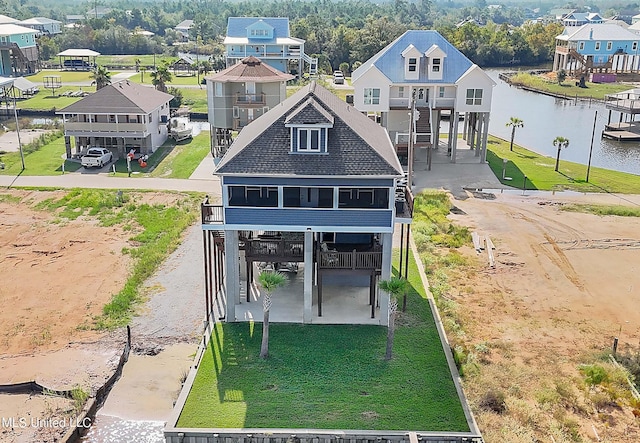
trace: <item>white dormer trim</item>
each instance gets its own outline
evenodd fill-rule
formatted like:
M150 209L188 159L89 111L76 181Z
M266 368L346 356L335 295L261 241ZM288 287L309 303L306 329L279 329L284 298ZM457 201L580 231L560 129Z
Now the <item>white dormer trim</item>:
M405 74L404 76L406 80L418 80L419 78L422 54L413 44L410 44L401 54L405 61L404 65L405 69L404 70Z
M425 56L427 59L427 75L429 80L442 80L443 78L445 59L447 55L440 47L434 44L425 52Z

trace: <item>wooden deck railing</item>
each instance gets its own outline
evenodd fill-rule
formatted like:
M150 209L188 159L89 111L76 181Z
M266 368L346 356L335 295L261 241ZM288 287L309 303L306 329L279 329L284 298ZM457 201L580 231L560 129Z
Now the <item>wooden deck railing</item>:
M317 261L320 268L329 269L371 270L380 269L382 265L382 252L377 251L373 252L358 252L354 250L353 252L321 251L317 251Z
M276 239L255 239L255 240L245 240L245 253L246 257L258 260L277 261L276 259L282 259L280 261L302 261L304 258L304 241Z
M201 203L201 212L202 224L220 224L224 222L223 205L214 205L206 203Z

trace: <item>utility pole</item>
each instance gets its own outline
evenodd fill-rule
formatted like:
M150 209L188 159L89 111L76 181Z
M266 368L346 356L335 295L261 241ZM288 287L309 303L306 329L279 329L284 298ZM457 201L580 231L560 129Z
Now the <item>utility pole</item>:
M416 104L416 90L412 88L411 99L411 109L409 121L409 130L408 153L408 179L409 189L412 190L413 184L413 174L414 152L414 145L413 141L414 135L414 120Z

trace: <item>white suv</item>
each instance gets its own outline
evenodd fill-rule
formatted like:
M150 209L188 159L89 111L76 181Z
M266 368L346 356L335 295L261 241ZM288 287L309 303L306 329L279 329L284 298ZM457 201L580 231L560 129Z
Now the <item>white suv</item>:
M343 71L337 70L333 73L334 78L333 79L334 84L344 84L345 82L344 76L342 72Z

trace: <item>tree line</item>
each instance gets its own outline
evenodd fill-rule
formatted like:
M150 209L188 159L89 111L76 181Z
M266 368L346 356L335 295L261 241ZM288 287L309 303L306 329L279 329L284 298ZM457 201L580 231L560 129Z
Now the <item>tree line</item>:
M103 17L87 17L77 28L66 29L63 34L39 39L42 59L51 59L57 52L70 48L90 48L105 54L154 54L175 55L178 49L185 51L195 50L195 41L180 46L181 36L173 27L186 18L195 21L190 33L198 39L198 52L221 58L224 51L221 43L226 31L228 16L289 17L292 36L306 40L305 51L319 58L320 69L329 72L341 66L348 66L350 71L368 59L408 29L434 29L438 31L475 63L483 67L507 65L536 65L552 60L556 38L564 28L559 24L524 23L523 9L516 7L494 9L478 6L459 8L452 2L434 3L429 0L399 0L378 4L362 0L347 0L336 2L329 0L302 1L298 0L245 1L234 3L217 0L164 0L159 2L115 1L111 3L92 1L80 4L88 10L100 4L112 10ZM56 2L56 12L46 6L48 1L36 3L32 0L1 0L9 13L20 14L14 17L21 19L40 14L64 21L64 12L78 13L78 2ZM140 34L135 30L146 30L156 33L152 38Z

